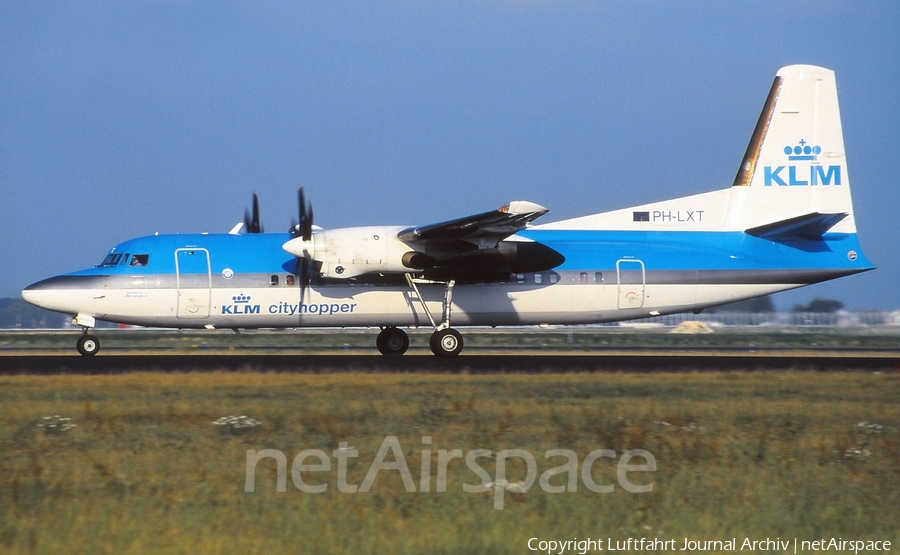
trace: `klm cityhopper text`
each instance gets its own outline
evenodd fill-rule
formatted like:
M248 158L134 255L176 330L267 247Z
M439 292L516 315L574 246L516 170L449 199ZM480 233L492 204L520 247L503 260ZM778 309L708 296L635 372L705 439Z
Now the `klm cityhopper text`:
M282 301L282 302L272 304L267 307L266 313L271 314L290 315L288 316L309 314L314 315L329 315L354 313L358 304L354 303L311 303ZM234 304L221 306L221 315L254 315L262 313L262 304L250 304L250 296L239 295L232 298Z

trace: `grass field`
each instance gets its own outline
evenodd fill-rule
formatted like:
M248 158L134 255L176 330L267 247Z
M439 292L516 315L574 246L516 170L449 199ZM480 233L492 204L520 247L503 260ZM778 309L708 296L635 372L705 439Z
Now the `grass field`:
M145 374L106 376L0 376L0 553L294 553L528 553L528 539L625 538L693 539L838 538L900 541L900 374L758 372L754 373L452 376L405 374L298 375L253 373ZM462 484L479 484L480 478L460 457L447 463L446 492L436 492L439 451L487 449L496 456L477 462L494 480L497 451L516 448L534 455L537 475L566 463L564 458L545 458L547 450L568 449L577 455L576 492L548 493L538 480L524 493L503 490L503 510L496 509L497 489L469 494ZM342 441L360 454L348 460L347 483L360 486L386 437L396 436L417 491L408 492L399 470L381 470L368 492L345 493L339 490L336 451ZM631 493L620 486L614 458L597 458L588 477L596 483L615 485L612 493L597 493L585 487L581 469L586 455L598 449L649 451L657 463L655 472L630 472L630 482L653 486L649 493ZM302 473L306 483L329 485L324 493L305 493L294 486L292 459L305 449L319 449L331 457L331 471ZM276 459L261 459L255 470L255 492L245 492L247 450L283 451L287 462L286 492L278 492ZM529 471L522 459L510 459L506 477L511 484L525 480ZM212 423L227 414L245 416L261 424L241 429ZM422 459L429 457L429 492L420 491ZM567 472L550 477L549 486L567 485Z

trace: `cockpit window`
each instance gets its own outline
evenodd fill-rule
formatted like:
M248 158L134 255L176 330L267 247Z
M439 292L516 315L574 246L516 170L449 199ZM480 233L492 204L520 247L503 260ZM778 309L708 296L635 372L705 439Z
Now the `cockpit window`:
M115 266L119 263L123 256L123 254L119 253L109 253L104 259L97 267L111 267Z
M149 254L136 254L131 256L127 253L109 253L97 267L114 267L120 265L124 266L139 267L147 266L149 262Z
M149 265L149 254L136 254L132 257L130 265L134 267L141 267Z

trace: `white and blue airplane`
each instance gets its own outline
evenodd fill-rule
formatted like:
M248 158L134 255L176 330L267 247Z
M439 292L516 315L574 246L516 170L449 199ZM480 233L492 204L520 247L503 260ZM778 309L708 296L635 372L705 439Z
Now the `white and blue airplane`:
M312 211L299 191L300 222L284 233L262 233L255 194L252 212L228 234L153 235L129 240L113 247L98 266L46 279L24 288L23 299L37 306L74 315L73 323L85 331L76 344L81 355L96 355L100 341L89 332L97 320L152 327L231 329L331 327L381 327L375 345L385 355L402 355L410 344L406 328L432 327L431 348L437 356L456 356L464 346L457 326L504 326L601 323L693 311L872 270L857 240L834 72L817 66L794 65L779 70L731 188L540 225L531 224L548 210L532 202L514 201L497 210L432 225L355 227L323 230L312 225Z

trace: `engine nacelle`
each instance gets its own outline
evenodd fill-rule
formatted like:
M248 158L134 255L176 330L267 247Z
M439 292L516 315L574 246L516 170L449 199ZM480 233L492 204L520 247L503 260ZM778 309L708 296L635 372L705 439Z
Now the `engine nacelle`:
M493 248L479 248L474 244L459 240L428 246L406 243L398 238L398 233L406 228L394 226L373 226L332 229L313 233L310 239L295 238L284 244L283 248L293 255L314 261L313 268L325 278L348 279L373 273L401 274L413 271L434 279L499 279L509 274L542 271L556 267L565 261L563 256L547 246L530 241L502 241Z
M300 238L293 239L283 245L286 251L299 257L306 257L316 262L318 270L324 278L348 279L371 273L406 273L411 269L403 264L403 256L412 249L397 238L398 232L404 227L386 226L341 228L321 231L314 233L309 241L305 241Z

